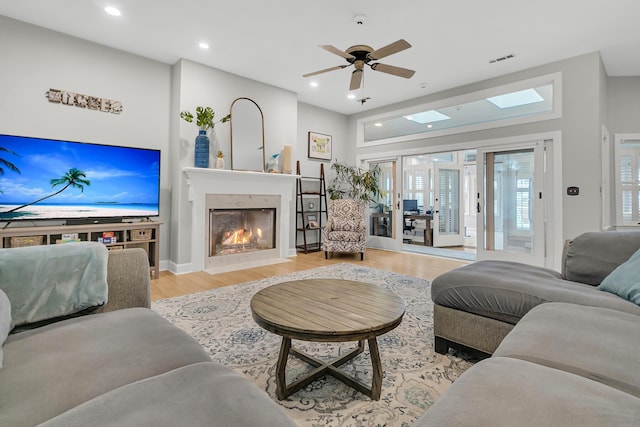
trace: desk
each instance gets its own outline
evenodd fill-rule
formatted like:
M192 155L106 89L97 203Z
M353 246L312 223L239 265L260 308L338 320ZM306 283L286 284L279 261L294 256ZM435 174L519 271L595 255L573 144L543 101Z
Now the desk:
M404 214L404 220L425 220L424 239L424 246L433 246L431 225L432 215L428 214Z

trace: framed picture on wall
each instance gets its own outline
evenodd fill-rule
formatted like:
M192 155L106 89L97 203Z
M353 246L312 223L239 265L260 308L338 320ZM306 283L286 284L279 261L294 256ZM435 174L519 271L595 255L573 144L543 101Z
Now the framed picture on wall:
M331 160L332 156L332 136L309 131L308 134L308 157L312 159Z

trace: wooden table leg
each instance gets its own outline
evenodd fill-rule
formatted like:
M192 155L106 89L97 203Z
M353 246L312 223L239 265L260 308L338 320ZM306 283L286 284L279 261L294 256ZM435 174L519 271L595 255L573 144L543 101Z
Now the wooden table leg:
M369 338L368 341L372 365L372 370L373 376L370 396L372 400L378 400L380 399L382 383L382 368L380 356L376 338Z
M287 396L286 371L286 368L288 357L291 347L291 339L289 338L283 337L282 341L279 355L276 368L276 393L279 400L284 400Z

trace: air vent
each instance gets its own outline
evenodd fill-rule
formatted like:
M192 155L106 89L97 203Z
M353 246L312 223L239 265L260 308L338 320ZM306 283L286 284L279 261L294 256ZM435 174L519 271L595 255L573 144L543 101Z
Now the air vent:
M510 54L502 57L496 58L489 61L489 63L494 63L501 62L506 60L511 59L515 57L515 54Z

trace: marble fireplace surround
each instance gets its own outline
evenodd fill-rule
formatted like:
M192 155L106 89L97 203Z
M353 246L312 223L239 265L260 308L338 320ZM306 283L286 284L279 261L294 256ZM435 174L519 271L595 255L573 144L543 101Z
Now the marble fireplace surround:
M216 199L215 195L241 195L264 196L278 196L280 201L277 207L278 227L276 242L277 251L273 251L273 263L295 255L295 245L290 244L292 216L292 203L295 193L295 184L297 175L273 174L258 172L186 167L182 169L183 178L186 185L188 199L191 206L191 223L190 232L180 233L180 235L190 235L191 259L191 272L206 270L213 273L243 268L245 263L241 257L223 259L219 267L207 265L208 251L208 232L209 208L216 207L211 205L211 201ZM260 260L265 263L270 260Z

